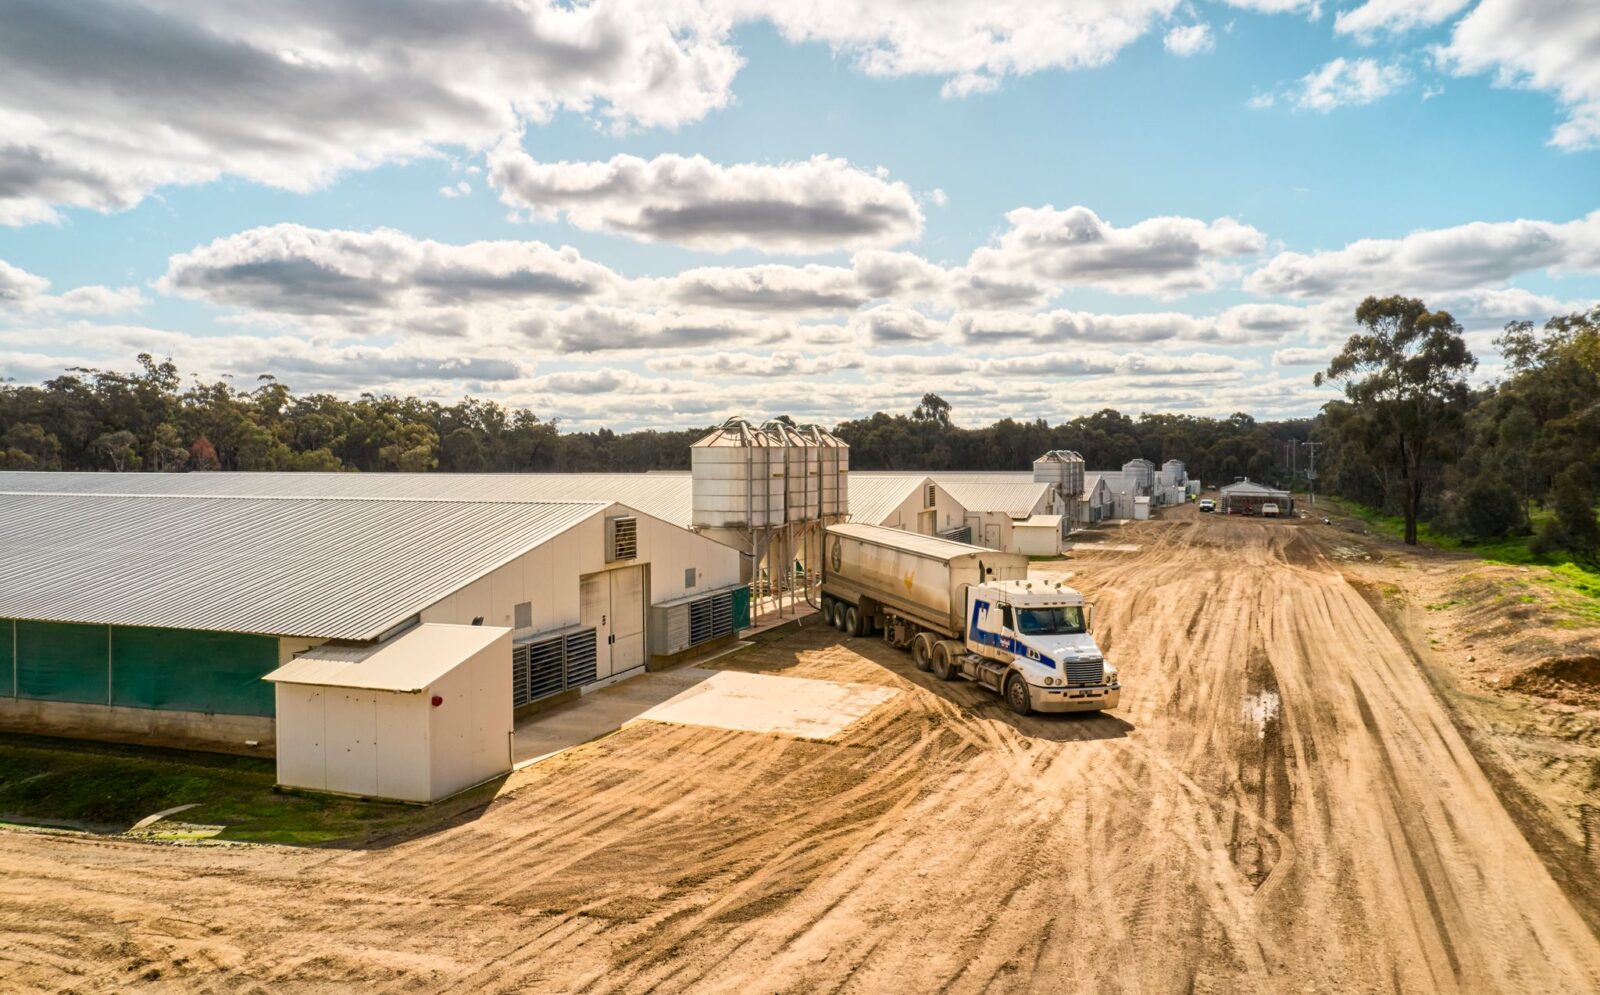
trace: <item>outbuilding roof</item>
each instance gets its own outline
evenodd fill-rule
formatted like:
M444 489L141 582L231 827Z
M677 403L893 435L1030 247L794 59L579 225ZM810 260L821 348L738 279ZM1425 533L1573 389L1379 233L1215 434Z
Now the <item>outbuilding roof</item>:
M1221 487L1221 493L1228 496L1240 496L1289 497L1289 492L1284 490L1272 488L1246 478Z
M851 471L848 496L850 517L854 522L879 525L902 504L930 480L927 474L865 473Z
M609 502L535 502L392 499L38 493L0 492L0 618L242 632L314 638L371 639L470 582L614 505ZM164 475L138 475L153 483Z
M305 652L263 678L269 682L414 693L420 693L462 663L513 631L503 627L423 623L381 643L362 645L325 644Z
M969 511L1004 513L1013 518L1026 517L1041 505L1053 485L1027 480L1018 482L939 478L936 474L934 479L949 492L956 501Z

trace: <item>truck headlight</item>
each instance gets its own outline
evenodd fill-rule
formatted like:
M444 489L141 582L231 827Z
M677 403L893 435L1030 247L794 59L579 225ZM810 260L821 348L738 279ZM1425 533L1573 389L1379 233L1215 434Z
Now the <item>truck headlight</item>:
M1103 665L1104 672L1103 683L1108 685L1117 683L1118 677L1116 668L1108 664Z

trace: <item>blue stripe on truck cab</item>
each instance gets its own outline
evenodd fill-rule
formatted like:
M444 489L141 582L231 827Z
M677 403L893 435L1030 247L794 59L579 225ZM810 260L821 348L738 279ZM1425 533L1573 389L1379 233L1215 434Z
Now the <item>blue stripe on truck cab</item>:
M985 611L994 610L990 603L974 599L972 614L968 626L968 638L981 645L990 646L1017 656L1021 656L1052 669L1058 669L1055 660L1002 633L992 633L983 631L978 624L979 615Z

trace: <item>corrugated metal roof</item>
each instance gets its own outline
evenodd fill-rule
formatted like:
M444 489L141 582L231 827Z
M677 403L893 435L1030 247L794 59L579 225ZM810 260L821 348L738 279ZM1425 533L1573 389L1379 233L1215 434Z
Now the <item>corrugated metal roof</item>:
M849 477L849 510L852 521L873 525L881 524L891 513L929 480L926 474L866 473L851 471Z
M1264 485L1260 483L1245 479L1221 487L1221 492L1225 495L1278 496L1288 498L1289 492Z
M0 492L0 617L88 623L229 631L321 638L369 639L515 557L609 507L611 502L511 502L397 499L152 496Z
M502 627L424 623L380 644L359 646L327 645L312 648L263 678L269 682L420 693L451 670L513 631Z
M970 512L1000 512L1015 518L1030 515L1052 488L1050 484L1041 482L974 481L966 479L941 478L936 476L935 480L948 491L955 500Z
M691 524L691 479L687 472L655 473L493 474L233 472L165 474L0 471L0 492L50 492L92 494L412 499L488 502L598 501L620 503L685 529Z

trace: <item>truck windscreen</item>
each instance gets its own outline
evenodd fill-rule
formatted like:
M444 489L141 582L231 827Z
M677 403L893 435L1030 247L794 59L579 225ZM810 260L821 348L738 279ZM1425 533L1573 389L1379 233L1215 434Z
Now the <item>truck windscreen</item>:
M1086 631L1085 622L1082 608L1078 606L1067 607L1020 609L1017 615L1019 632L1023 635L1046 635L1081 634Z

